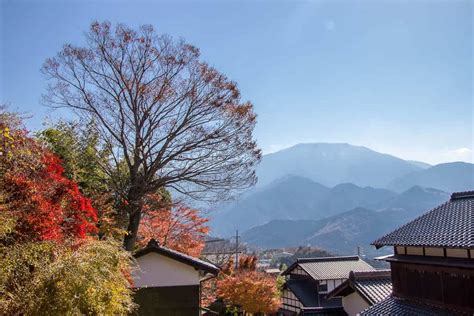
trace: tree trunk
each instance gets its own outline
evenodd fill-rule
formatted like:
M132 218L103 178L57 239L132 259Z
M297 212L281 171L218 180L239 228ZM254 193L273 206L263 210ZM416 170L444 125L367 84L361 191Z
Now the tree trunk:
M133 251L137 237L139 227L142 213L145 193L143 191L143 184L134 177L131 185L128 192L127 197L128 206L127 206L129 217L129 221L127 229L127 235L125 235L123 243L123 247L128 251Z
M128 227L127 230L127 234L124 238L123 247L124 245L125 250L129 251L133 251L136 240L141 217L141 208L136 208L130 214Z

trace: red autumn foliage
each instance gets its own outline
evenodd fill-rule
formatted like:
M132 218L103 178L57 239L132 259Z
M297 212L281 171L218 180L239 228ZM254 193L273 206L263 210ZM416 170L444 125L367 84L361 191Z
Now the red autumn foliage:
M61 242L67 239L84 239L88 234L96 232L97 215L95 210L92 206L90 200L82 195L76 183L64 177L60 159L29 137L26 131L18 126L12 126L1 116L0 125L1 133L0 148L0 158L2 166L0 173L0 187L2 187L0 194L5 203L2 211L10 212L16 219L16 232L18 238L24 238L30 240L52 240Z
M139 244L143 246L152 238L156 240L162 245L195 257L199 257L205 245L203 237L210 231L207 225L208 219L200 216L199 211L182 205L168 206L158 209L152 209L152 206L148 205L145 208L145 213L140 224L139 233L140 239ZM154 196L154 200L160 197Z

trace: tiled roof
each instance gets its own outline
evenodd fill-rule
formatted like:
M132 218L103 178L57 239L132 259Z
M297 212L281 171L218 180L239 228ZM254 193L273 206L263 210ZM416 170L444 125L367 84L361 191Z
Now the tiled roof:
M350 272L349 279L342 283L327 295L328 299L339 296L345 296L356 291L371 305L372 305L381 301L388 297L392 291L391 274L390 270L376 270L378 271L358 272Z
M381 302L376 304L361 312L360 315L364 316L367 315L403 315L436 316L453 315L453 311L450 311L416 303L403 300L391 296Z
M288 275L295 268L299 266L315 280L342 279L348 279L350 271L374 271L375 269L357 256L345 256L341 257L330 257L308 258L300 258L295 262L286 270L281 275Z
M369 272L358 272L352 273L354 279L353 283L356 289L372 304L378 303L386 298L390 295L392 291L392 287L391 276L390 270L381 270L383 271Z
M474 191L461 192L453 193L449 201L441 205L390 233L371 243L378 248L385 246L408 246L431 247L462 248L467 248L474 249Z
M185 254L171 249L163 246L159 245L157 241L153 239L151 239L146 247L136 252L134 255L135 259L145 255L149 253L157 253L168 257L178 261L184 263L211 274L217 275L220 269L213 264Z

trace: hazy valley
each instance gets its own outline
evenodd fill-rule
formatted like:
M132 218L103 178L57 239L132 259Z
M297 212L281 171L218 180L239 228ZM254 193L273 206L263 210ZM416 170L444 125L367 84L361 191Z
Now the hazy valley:
M371 241L447 200L452 191L468 190L474 186L474 165L460 162L448 163L432 166L423 162L406 161L396 157L375 152L367 148L345 144L301 144L272 154L265 155L258 170L259 182L256 187L243 194L240 198L219 208L213 214L211 223L213 234L225 236L233 235L237 229L243 234L243 240L252 245L268 248L308 245L319 247L336 253L347 254L354 253L357 246L362 246L368 251L373 251L369 245Z

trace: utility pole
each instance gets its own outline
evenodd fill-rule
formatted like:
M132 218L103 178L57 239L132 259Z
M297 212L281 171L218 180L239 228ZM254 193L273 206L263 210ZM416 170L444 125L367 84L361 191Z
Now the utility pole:
M357 246L357 254L359 258L360 256L360 246Z
M236 235L235 237L236 241L235 258L235 269L237 272L238 266L238 261L239 245L239 237L238 230L236 230Z

